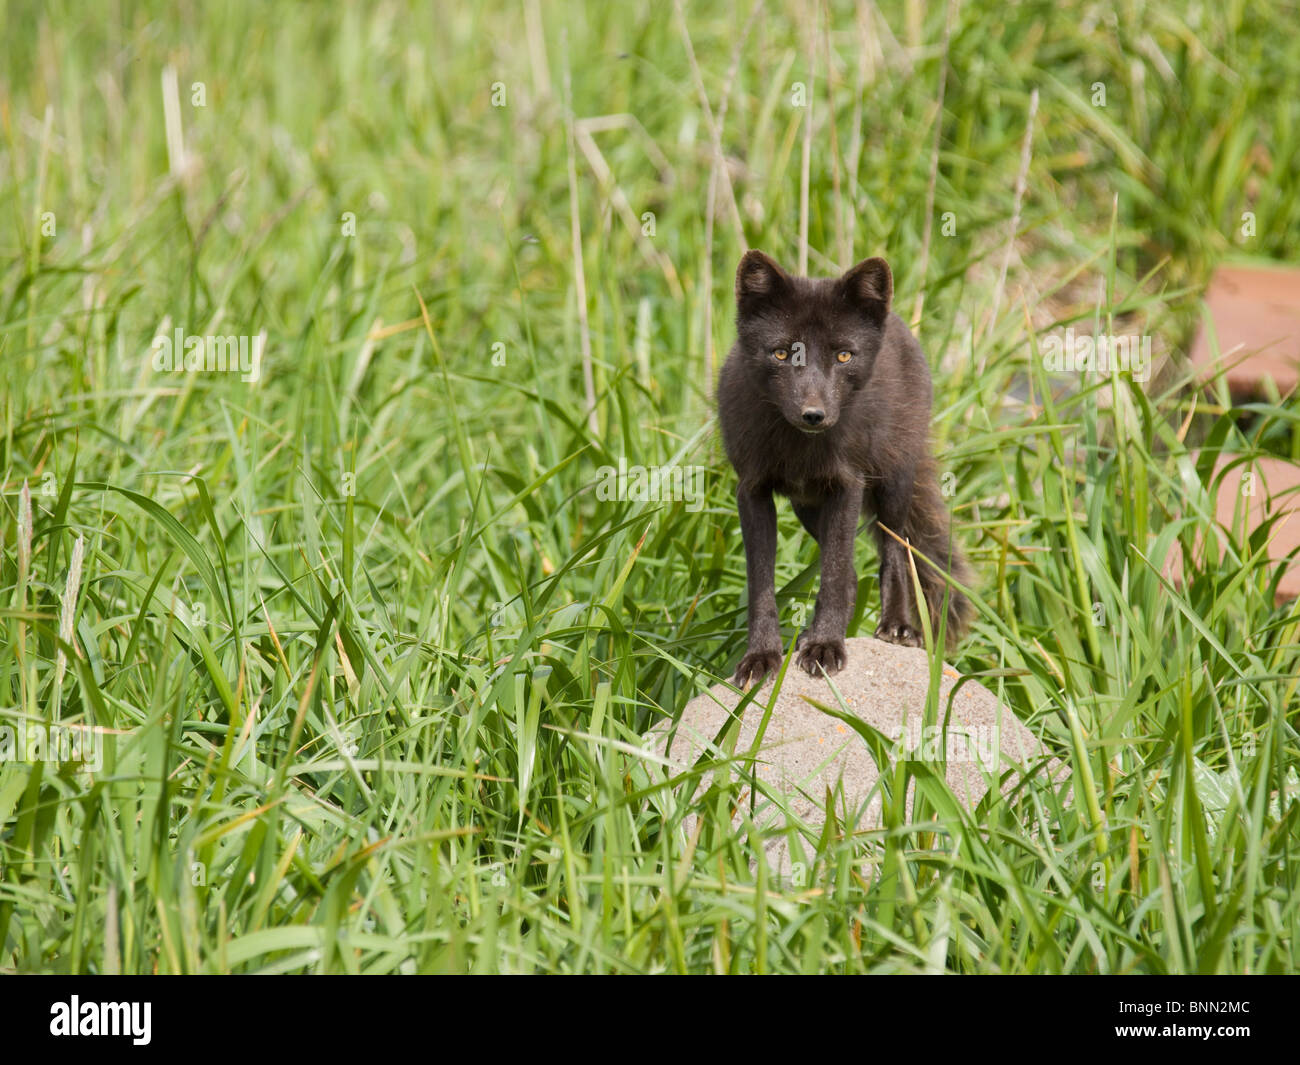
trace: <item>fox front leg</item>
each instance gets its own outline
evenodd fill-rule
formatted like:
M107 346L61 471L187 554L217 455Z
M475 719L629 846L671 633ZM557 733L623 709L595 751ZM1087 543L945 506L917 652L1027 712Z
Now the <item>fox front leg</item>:
M780 669L782 649L774 586L777 525L775 506L770 490L749 490L742 486L736 495L745 550L748 591L748 647L736 670L734 684L743 687L752 682L760 682L765 675Z
M797 661L799 666L811 675L833 675L842 669L847 659L845 640L847 625L856 601L857 577L854 562L854 551L862 498L862 486L847 486L836 491L821 504L818 526L821 551L821 572L817 606L812 624L800 640Z

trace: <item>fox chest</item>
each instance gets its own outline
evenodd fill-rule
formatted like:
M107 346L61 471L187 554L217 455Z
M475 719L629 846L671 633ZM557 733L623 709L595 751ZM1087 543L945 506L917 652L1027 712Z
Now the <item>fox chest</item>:
M783 448L778 442L770 451L764 480L774 493L790 498L796 504L815 505L847 488L862 487L862 471L858 470L847 455L832 447L810 445L829 443L815 439L808 442L800 441Z

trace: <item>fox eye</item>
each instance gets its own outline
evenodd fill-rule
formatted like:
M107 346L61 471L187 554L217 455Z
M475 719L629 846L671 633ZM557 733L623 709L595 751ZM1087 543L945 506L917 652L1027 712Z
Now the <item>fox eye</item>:
M846 350L841 350L836 353L836 360L842 364L850 361L853 355L852 351Z
M772 351L772 355L779 361L786 361L789 356L789 351L785 348L777 348Z

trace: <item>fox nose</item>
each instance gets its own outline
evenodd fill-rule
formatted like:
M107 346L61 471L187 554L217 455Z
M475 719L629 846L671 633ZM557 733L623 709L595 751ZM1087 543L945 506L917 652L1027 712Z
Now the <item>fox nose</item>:
M821 425L825 419L825 414L823 409L812 407L807 407L802 412L802 420L806 425L814 427Z

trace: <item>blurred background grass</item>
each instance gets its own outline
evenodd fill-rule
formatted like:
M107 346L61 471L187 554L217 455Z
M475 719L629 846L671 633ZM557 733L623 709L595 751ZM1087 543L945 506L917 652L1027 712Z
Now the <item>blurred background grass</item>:
M0 967L25 971L1281 971L1296 966L1296 614L1276 601L1261 542L1225 541L1222 565L1196 547L1212 515L1215 452L1298 454L1293 399L1233 410L1192 390L1184 359L1209 271L1224 257L1288 259L1299 234L1296 4L892 3L617 5L521 2L495 5L5 4L0 11L0 401L2 417L0 724L60 721L104 730L102 770L11 759L0 765ZM955 663L978 675L1076 771L1074 804L1037 785L963 816L939 798L888 830L805 838L806 877L786 885L750 868L761 847L727 818L750 782L742 764L698 803L658 782L639 736L732 666L743 645L743 563L730 474L714 440L709 391L731 337L731 271L747 244L825 274L882 253L936 371L935 442L978 576L982 616ZM1037 337L1066 326L1153 336L1153 379L1048 379L1034 355ZM189 334L267 335L261 378L153 371L150 341L180 325ZM703 464L707 506L603 501L590 490L600 465ZM815 558L784 514L777 579L787 638L815 588ZM1159 575L1175 544L1190 561L1178 588ZM869 635L879 595L865 578L857 616ZM896 799L923 769L900 762ZM695 838L680 829L689 809L704 812Z

